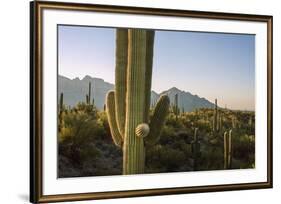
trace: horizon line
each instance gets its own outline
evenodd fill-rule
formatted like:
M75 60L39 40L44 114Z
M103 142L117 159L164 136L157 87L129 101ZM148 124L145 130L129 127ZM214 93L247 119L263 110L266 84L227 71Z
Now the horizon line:
M191 94L191 95L196 96L201 99L204 99L213 104L215 103L211 101L213 100L210 100L204 97L200 97L199 95L195 94L193 94L194 93L189 91L183 90L182 90L174 86L168 89L169 90L164 90L159 93L153 90L151 90L152 93L152 91L159 95L163 94L162 93L174 88L175 88L182 92ZM114 86L115 86L115 84L110 82L108 82L101 78L93 77L90 75L88 75L88 74L83 77L79 78L81 77L75 77L73 78L62 75L58 73L58 76L64 77L70 80L74 80L78 78L81 81L88 76L89 77L93 79L100 79L104 81L106 83L108 83ZM245 110L241 109L234 109L226 108L227 110L240 111L251 111L255 112L255 109L243 109ZM218 106L218 108L225 109L225 108Z

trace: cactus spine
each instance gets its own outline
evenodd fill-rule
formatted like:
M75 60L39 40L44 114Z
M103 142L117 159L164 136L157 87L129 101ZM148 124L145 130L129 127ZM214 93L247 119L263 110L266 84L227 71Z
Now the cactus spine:
M151 91L152 67L153 55L154 31L149 31L138 29L117 29L116 34L116 56L115 79L115 91L111 91L107 94L106 103L106 109L112 137L115 144L123 148L123 174L133 174L144 173L145 159L145 144L153 145L158 140L168 112L169 106L169 98L165 95L161 96L154 109L152 117L149 122L150 97Z
M225 132L224 135L224 167L225 169L229 169L231 168L232 160L232 130L229 130L229 132Z
M200 148L200 144L197 134L198 128L195 128L194 133L194 138L191 144L191 149L193 157L193 162L194 160L193 166L193 170L198 170L198 160L201 155Z

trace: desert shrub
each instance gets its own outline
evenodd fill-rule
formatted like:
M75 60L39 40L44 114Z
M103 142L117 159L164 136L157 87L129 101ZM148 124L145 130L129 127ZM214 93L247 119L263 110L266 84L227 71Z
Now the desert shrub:
M165 172L174 172L178 171L184 166L185 160L186 159L183 151L177 150L167 146L158 145L148 150L146 156L146 167L151 170L150 171L149 173Z

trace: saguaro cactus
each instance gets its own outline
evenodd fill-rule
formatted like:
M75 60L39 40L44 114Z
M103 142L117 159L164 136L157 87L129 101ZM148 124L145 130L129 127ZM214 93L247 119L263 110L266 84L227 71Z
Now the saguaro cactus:
M219 131L220 133L223 128L223 115L221 111L219 111L218 114L218 118L217 127L218 125L217 129L218 133Z
M91 103L91 97L92 91L91 82L89 82L88 89L88 94L86 94L86 104L90 105ZM94 106L94 97L92 97L92 103Z
M89 82L89 86L88 95L89 99L88 97L88 104L92 103L91 102L91 82Z
M225 169L229 169L231 168L232 160L232 130L229 130L229 132L226 131L224 134L224 167Z
M176 116L176 120L178 117L179 112L178 101L178 94L175 94L174 98L174 102L173 111Z
M237 125L237 119L234 117L231 118L232 122L232 128L235 129Z
M145 159L145 145L154 145L158 140L168 112L169 106L169 99L167 95L162 95L157 103L150 121L149 116L151 87L152 71L153 50L154 38L154 31L150 31L138 29L117 29L116 34L116 56L115 79L115 91L111 91L107 94L106 103L106 109L112 137L115 144L123 149L123 174L133 174L144 173Z
M217 120L216 124L217 122L216 131L219 132L220 128L220 111L217 111Z
M216 132L217 131L218 121L218 112L217 103L217 99L215 99L214 113L213 120L213 131Z
M194 170L198 170L198 160L201 155L200 148L200 144L197 134L198 128L195 128L194 133L194 138L191 144L191 149L193 157L193 162L194 160L193 166Z
M60 95L59 104L59 111L61 112L63 109L63 91Z
M62 122L62 116L64 108L63 95L63 91L60 95L59 102L58 118L58 130L60 133Z

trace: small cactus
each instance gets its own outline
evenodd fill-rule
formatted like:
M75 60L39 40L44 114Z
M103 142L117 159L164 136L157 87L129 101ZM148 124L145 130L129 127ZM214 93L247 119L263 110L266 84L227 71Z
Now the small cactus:
M237 123L236 118L232 117L231 120L232 118L232 128L235 129L237 125Z
M224 134L224 169L230 169L232 164L232 130L229 130L229 132L226 131Z
M199 158L201 155L200 148L200 144L197 133L198 129L199 128L195 128L194 133L194 138L191 144L191 149L193 157L193 162L194 160L193 167L193 168L195 171L198 170L198 162Z
M59 103L58 118L58 130L60 133L61 129L63 120L62 117L64 109L63 96L63 91L60 95Z
M61 112L63 109L63 104L64 106L63 101L64 103L63 98L64 100L63 95L63 91L60 95L59 106L59 111Z
M253 123L252 120L252 116L249 117L248 125L251 127Z
M214 113L213 120L213 132L217 132L218 122L218 110L217 103L217 99L215 99Z
M176 119L178 119L179 110L178 103L178 94L175 94L174 99L173 111L176 116Z
M91 82L89 82L89 86L88 95L89 99L88 97L88 103L90 106L91 100Z
M219 111L218 114L219 112L218 116L219 114L218 119L218 126L217 131L220 132L221 132L221 131L223 127L223 121L222 112Z
M86 104L91 105L91 99L92 101L92 105L94 105L95 99L94 101L94 97L92 97L92 89L91 82L89 82L88 87L88 94L86 94Z

